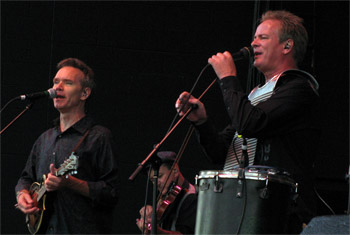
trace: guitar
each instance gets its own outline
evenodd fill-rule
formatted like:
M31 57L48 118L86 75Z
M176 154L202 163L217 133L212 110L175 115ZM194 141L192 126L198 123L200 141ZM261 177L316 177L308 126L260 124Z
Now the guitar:
M34 202L34 206L35 206L41 209L39 213L31 214L26 214L26 222L28 229L31 234L35 234L39 232L44 218L44 213L46 209L45 203L46 199L46 192L47 190L44 183L46 179L46 175L44 175L43 178L44 179L42 183L34 182L31 186L30 190L30 194L32 197ZM78 163L78 157L72 153L70 157L64 161L64 163L59 167L55 173L56 176L61 176L70 174L71 175L77 173Z

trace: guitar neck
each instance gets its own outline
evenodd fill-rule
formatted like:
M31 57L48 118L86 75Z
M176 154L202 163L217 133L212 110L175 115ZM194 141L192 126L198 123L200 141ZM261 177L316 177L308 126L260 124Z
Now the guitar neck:
M65 161L54 173L55 176L62 176L68 173L69 171L78 169L77 168L77 158L75 155L71 155L70 158ZM37 192L38 198L37 196L37 201L39 201L44 195L47 191L46 187L45 186L46 177L44 174L44 181L41 185L40 189Z
M41 199L47 191L46 187L45 186L46 177L44 174L44 179L45 179L43 183L42 183L40 188L37 192L37 201L40 201ZM60 168L56 170L54 174L55 176L59 176L60 174L61 169L62 171L62 167L60 167Z
M38 198L37 196L37 201L41 201L39 200L43 197L47 190L44 183L43 183L41 187L37 192Z

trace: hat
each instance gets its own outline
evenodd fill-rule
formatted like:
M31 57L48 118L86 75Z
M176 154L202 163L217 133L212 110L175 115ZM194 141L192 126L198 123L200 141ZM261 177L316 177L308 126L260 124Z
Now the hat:
M170 163L171 164L175 161L176 157L176 153L171 151L161 151L157 153L157 155L161 160L161 162L162 164L166 163Z
M171 166L174 162L176 158L176 153L171 151L161 151L157 153L157 157L159 158L161 162L157 163L161 165L164 164L168 164L166 165ZM147 174L147 173L146 169L150 169L148 168L152 165L148 163L145 168L143 168L142 172Z

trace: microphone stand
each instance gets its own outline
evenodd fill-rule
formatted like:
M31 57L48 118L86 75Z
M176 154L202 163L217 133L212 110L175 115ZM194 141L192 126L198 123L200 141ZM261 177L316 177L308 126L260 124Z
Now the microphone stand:
M192 107L187 110L187 111L178 121L171 129L166 135L154 148L151 152L139 165L129 178L130 181L133 181L135 178L140 172L144 167L146 165L152 165L154 171L153 184L152 206L153 208L152 213L151 234L157 234L157 216L156 212L157 204L157 186L159 169L160 165L158 159L157 161L157 157L159 159L154 153L157 152L160 147L181 122L184 118L186 118L193 109ZM154 163L155 161L155 164L151 164Z
M144 167L144 166L149 164L153 160L154 162L154 157L152 157L154 154L171 134L183 120L184 119L190 114L190 112L197 108L196 106L191 106L186 112L178 121L167 133L163 139L159 142L149 154L139 165L129 178L130 181L133 181L136 177L141 171ZM153 188L153 200L152 202L153 206L152 215L151 234L156 234L157 230L157 226L156 205L156 201L155 201L157 190L156 191L158 176L155 175L155 180ZM212 82L202 94L198 99L199 101L203 96L215 82L217 79L216 77ZM155 169L154 172L156 172Z
M4 129L0 131L0 135L9 127L20 117L27 111L32 108L33 104L34 103L29 103L22 112L15 117Z
M150 164L153 170L153 177L152 204L152 209L153 207L152 213L151 232L151 234L157 234L157 215L156 211L157 207L157 189L159 173L159 169L161 164L161 161L159 157L157 156L152 159L154 160L150 162Z
M350 183L350 164L349 166L349 170L346 176L346 178L348 182L349 185ZM347 214L350 215L350 194L349 192L348 205Z
M197 108L198 107L192 106L194 107L190 107L186 112L178 121L169 131L162 140L158 143L147 157L141 162L137 168L132 174L129 178L130 181L133 181L139 173L144 167L151 159L154 154L160 147L165 141L172 133L182 121L185 118L190 114L190 112ZM216 77L209 86L198 99L199 101L203 96L215 82L217 79Z
M153 210L152 211L151 231L151 234L157 234L157 223L158 223L157 219L157 215L156 211L157 207L157 190L159 171L159 165L153 167L154 172L153 181L152 206Z
M185 117L186 118L193 109L192 107L187 110L187 111L178 121L165 136L154 148L148 156L141 162L137 168L132 174L129 178L130 181L133 181L135 178L144 167L144 166L148 164L154 154L160 147L182 121Z

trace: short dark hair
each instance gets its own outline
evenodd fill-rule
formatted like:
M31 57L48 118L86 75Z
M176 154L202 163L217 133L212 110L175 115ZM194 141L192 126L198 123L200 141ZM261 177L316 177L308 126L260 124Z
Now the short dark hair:
M279 42L281 43L289 39L292 39L294 43L294 47L293 58L298 65L303 59L307 49L308 38L308 34L303 24L303 19L287 11L283 10L277 10L275 11L268 11L263 14L260 20L260 24L261 23L267 20L276 20L280 21L282 26L279 32Z
M87 65L82 61L76 58L67 58L65 59L64 59L57 64L57 68L58 70L64 67L66 67L68 66L76 68L80 70L84 73L84 77L81 83L82 87L83 88L88 87L92 90L95 87L94 74L93 70Z

